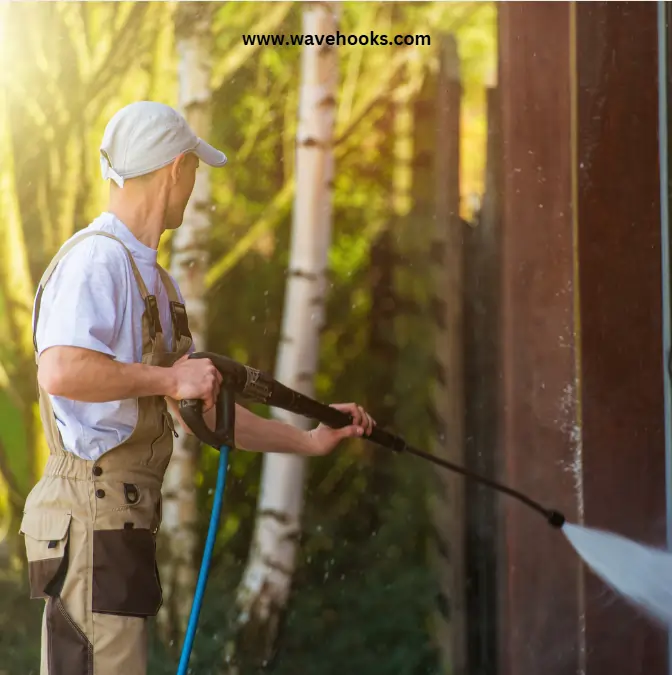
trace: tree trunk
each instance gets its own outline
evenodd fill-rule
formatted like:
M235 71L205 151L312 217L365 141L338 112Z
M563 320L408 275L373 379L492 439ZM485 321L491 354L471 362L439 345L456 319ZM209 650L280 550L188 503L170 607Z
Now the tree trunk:
M463 224L460 218L459 145L461 87L456 41L451 35L442 42L439 74L437 159L436 172L437 179L435 260L436 326L436 361L435 410L438 426L434 449L435 454L460 465L464 465L463 410L462 306ZM436 536L434 555L439 587L439 603L434 617L435 637L442 661L442 672L458 675L466 674L465 568L465 523L464 482L462 477L440 470L437 474L437 488L433 502L433 514Z
M302 55L301 86L296 146L296 192L293 219L291 250L282 329L275 377L289 387L312 396L319 353L319 336L323 325L326 288L326 272L331 226L331 198L333 174L333 133L338 69L336 48L323 46L304 46ZM301 456L270 454L264 457L256 526L249 559L238 593L238 645L240 652L267 663L273 656L280 623L290 590L301 526L305 461ZM336 7L330 3L311 3L304 8L302 34L334 35L337 27ZM309 420L274 409L275 418L306 429ZM236 660L237 654L228 654Z
M198 440L182 432L175 440L173 454L164 480L161 570L165 601L160 620L161 633L165 640L178 644L186 628L197 575L195 558L197 541L197 496L195 477L199 448ZM191 332L197 349L201 351L205 348L206 312L204 281L207 268L211 194L207 167L202 163L197 172L194 190L186 210L182 226L173 233L170 271L182 291L189 316ZM210 129L210 91L211 7L208 3L183 3L179 7L176 19L176 37L179 60L179 108L197 135L207 139Z

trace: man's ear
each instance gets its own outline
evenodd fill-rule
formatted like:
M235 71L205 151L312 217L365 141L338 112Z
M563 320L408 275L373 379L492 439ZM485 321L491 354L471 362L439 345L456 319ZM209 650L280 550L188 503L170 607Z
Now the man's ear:
M179 181L184 165L184 162L186 157L184 153L176 157L172 164L171 169L171 179L174 185Z

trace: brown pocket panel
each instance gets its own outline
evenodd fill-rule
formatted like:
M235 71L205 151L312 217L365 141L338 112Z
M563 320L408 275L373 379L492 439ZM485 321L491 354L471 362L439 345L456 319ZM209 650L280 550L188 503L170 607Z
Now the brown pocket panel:
M60 598L50 598L47 603L46 614L48 645L48 663L49 675L93 675L93 648L86 636L67 613Z
M149 529L134 528L130 529L95 530L93 534L93 579L92 608L94 612L141 617L156 616L162 604L162 592L156 569L156 553L154 536Z
M57 576L64 559L51 558L29 562L28 569L29 575L30 595L31 599L37 599L50 597L47 591L48 586Z

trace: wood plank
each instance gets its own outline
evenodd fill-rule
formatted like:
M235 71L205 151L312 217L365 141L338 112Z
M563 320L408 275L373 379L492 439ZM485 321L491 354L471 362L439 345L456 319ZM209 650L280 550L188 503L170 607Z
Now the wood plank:
M576 433L577 410L575 392L576 369L571 153L570 3L509 2L500 4L500 89L502 104L503 176L501 307L501 398L502 426L498 451L501 480L564 512L571 521L578 517L579 493L573 471L580 446ZM499 601L500 672L504 675L575 675L580 669L580 632L579 563L560 533L551 529L536 513L504 496L500 501L502 542L500 560Z
M665 545L665 473L661 289L661 246L658 153L657 44L656 3L576 3L578 87L578 189L582 348L583 481L586 523L658 545ZM591 675L662 675L667 672L666 635L609 591L591 574L586 575L587 672Z

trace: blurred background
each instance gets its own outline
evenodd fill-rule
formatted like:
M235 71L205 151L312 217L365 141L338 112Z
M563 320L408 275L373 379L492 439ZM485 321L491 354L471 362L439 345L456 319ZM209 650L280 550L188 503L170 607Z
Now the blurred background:
M2 391L0 395L3 589L0 602L1 668L13 674L37 672L41 603L27 601L22 543L17 534L22 505L46 458L37 410L29 310L39 277L63 241L105 209L108 186L100 178L98 149L104 126L117 109L135 100L154 99L179 108L198 132L229 155L229 165L222 171L202 171L180 236L162 240L161 260L182 285L197 345L274 373L283 317L293 212L310 186L296 182L298 106L302 90L301 46L245 45L242 35L301 35L306 29L302 3L237 3L18 3L2 7L2 242ZM319 361L313 383L320 401L361 401L379 421L431 451L440 417L434 402L438 370L434 330L444 331L433 308L437 298L432 249L452 218L465 235L478 220L485 182L488 84L492 86L495 68L495 9L490 3L344 3L334 24L343 35L395 34L428 36L428 44L403 46L347 45L334 50L336 110L333 127L334 189L318 198L333 202L324 324L319 333ZM441 562L430 560L432 474L413 462L354 440L328 458L313 460L294 489L305 494L301 536L288 606L273 673L435 673L440 658L432 637ZM171 485L183 486L165 497L161 572L166 595L153 650L152 673L173 673L207 528L216 471L216 453L204 446L195 461L173 465ZM193 673L223 673L235 633L236 595L250 553L263 457L238 451L233 457L222 524L193 661ZM251 655L240 672L249 672L272 655L263 636L255 635ZM441 152L436 147L436 115L451 134ZM452 190L439 222L434 206L437 190ZM440 79L449 81L450 101L438 112ZM436 164L446 161L453 173L439 185Z
M200 172L183 227L161 240L160 261L181 283L197 346L271 372L325 402L358 401L386 426L419 447L547 500L573 519L662 545L666 542L667 375L663 355L668 342L666 128L667 18L659 3L301 2L17 2L0 4L0 493L0 674L38 674L41 603L28 600L25 557L18 529L25 497L39 476L47 455L37 406L30 312L38 279L61 244L105 209L108 188L100 177L98 144L113 112L135 100L152 99L178 107L199 134L229 155L226 169ZM624 674L667 672L667 638L593 580L557 534L519 506L410 458L353 439L328 457L286 464L246 452L233 453L221 527L192 662L194 674L455 675ZM174 673L212 506L217 454L180 435L167 479L159 552L165 603L152 632L151 674ZM347 35L403 35L405 45L347 44L327 51L295 44L246 44L243 37L338 32ZM260 555L265 493L274 483L285 502L281 515L289 525ZM292 301L291 284L307 255L316 274L317 317ZM286 349L288 334L307 344L303 367ZM307 240L321 244L297 253ZM321 138L318 151L304 140Z

